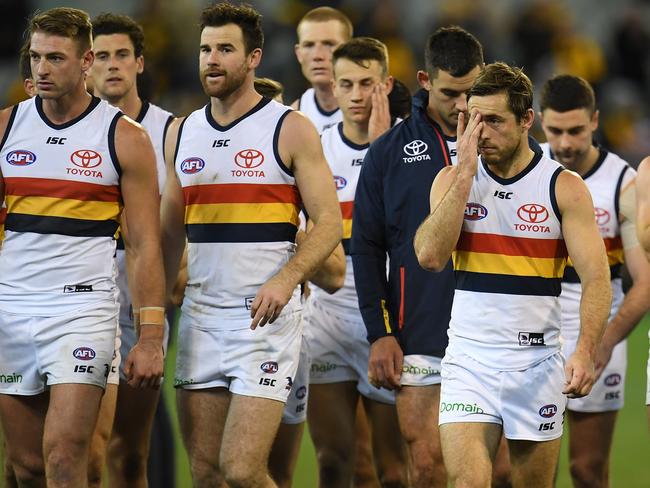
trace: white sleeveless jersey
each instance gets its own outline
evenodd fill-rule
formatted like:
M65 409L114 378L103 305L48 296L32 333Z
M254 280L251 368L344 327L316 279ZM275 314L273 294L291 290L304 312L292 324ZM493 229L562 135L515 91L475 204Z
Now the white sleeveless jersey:
M610 266L612 291L612 307L610 315L610 319L616 314L624 297L622 286L621 270L624 260L623 245L620 232L619 211L619 198L621 190L634 179L636 172L630 167L628 163L616 155L600 148L600 154L595 166L582 177L590 190L595 209L595 216L600 233L604 240ZM569 261L566 267L562 283L562 292L560 299L562 310L562 334L565 339L576 341L579 333L581 288L579 277ZM548 143L543 143L541 147L545 153L552 157Z
M173 119L173 115L169 112L146 101L143 101L141 109L135 121L142 125L149 135L155 152L157 169L159 191L162 193L165 181L166 174L163 150L165 134L169 125ZM119 318L120 324L127 325L132 325L132 302L130 293L128 287L124 246L122 239L118 239L116 257L118 270L117 281L119 292L120 313Z
M316 127L319 133L321 133L326 129L335 125L342 121L342 114L339 107L332 111L328 112L321 108L318 103L316 97L315 92L313 88L310 88L303 93L304 94L300 97L298 109L308 117Z
M449 352L459 351L496 370L523 370L558 352L561 320L558 300L567 254L561 231L560 215L555 196L555 181L563 168L557 162L536 153L530 164L518 176L504 180L493 173L480 161L466 207L461 233L453 255L453 262L456 274L456 287L449 332Z
M349 254L349 247L352 229L352 218L355 192L364 157L370 144L359 145L352 142L343 135L343 124L339 123L335 126L325 130L321 136L321 140L325 157L328 162L333 174L340 204L343 221L343 237L342 242L346 257L346 273L343 287L332 295L315 286L313 290L314 299L317 300L325 306L339 309L343 313L354 310L358 313L359 308L355 285L352 260Z
M59 126L48 120L43 111L41 97L35 97L14 107L0 151L0 167L4 180L7 211L4 240L0 253L0 309L14 313L48 316L63 314L96 301L115 298L115 241L122 204L119 182L120 172L114 145L115 127L122 114L106 102L93 98L87 110L78 117Z
M293 175L280 159L278 145L281 124L292 109L264 97L253 109L227 126L220 126L212 117L209 104L204 108L191 113L180 126L175 163L176 171L183 189L185 204L185 220L188 242L188 280L183 307L190 314L202 313L222 316L243 317L250 314L250 306L260 287L281 269L295 252L295 236L298 227L300 199ZM299 286L285 309L299 308Z

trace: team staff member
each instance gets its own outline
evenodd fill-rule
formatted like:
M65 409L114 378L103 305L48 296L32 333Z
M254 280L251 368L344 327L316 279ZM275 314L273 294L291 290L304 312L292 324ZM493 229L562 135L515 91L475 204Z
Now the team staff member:
M142 99L138 94L137 79L144 69L144 33L141 26L128 16L106 13L92 19L95 60L90 71L95 95L121 110L125 114L142 125L151 138L156 157L159 192L163 189L165 174L163 153L164 135L173 118L171 113ZM132 388L125 382L126 376L123 362L119 367L119 374L123 381L118 388L114 423L112 412L100 417L99 425L104 424L107 432L113 431L110 440L108 462L110 485L116 487L127 486L136 488L147 486L147 464L152 427L161 390L145 390ZM127 258L131 262L133 258L130 243L127 236L118 240L116 256L118 270L120 342L120 354L124 359L137 340L136 326L139 316L137 303L133 301L127 279ZM122 222L122 232L128 231L128 222ZM103 469L98 472L100 482Z
M598 227L606 246L611 273L612 305L608 325L603 336L597 368L598 379L589 395L583 398L569 399L567 406L570 435L569 453L571 473L575 487L609 487L609 456L617 413L623 406L623 400L627 361L626 340L618 335L620 330L630 331L643 317L650 307L650 267L636 238L635 217L635 172L628 163L612 153L593 144L594 133L599 125L593 89L583 78L569 75L559 75L547 81L542 88L540 119L548 144L541 144L545 154L581 176L589 188L595 207ZM565 268L561 293L563 352L565 357L570 357L575 348L580 325L580 310L581 286L574 268L570 265ZM624 262L633 280L633 286L624 294L620 271Z
M428 93L428 102L410 117L390 130L370 146L364 160L355 196L351 249L359 305L371 346L368 370L369 379L375 386L397 390L396 401L401 431L408 446L410 481L416 487L446 487L446 477L440 449L437 423L440 382L440 360L447 344L446 332L452 303L454 282L451 266L435 276L420 269L411 243L418 226L428 213L426 198L436 174L455 160L455 133L458 115L466 110L466 93L483 65L482 47L473 35L458 27L446 27L438 30L428 38L425 53L426 71L417 72L420 84ZM385 279L387 254L390 258L389 278Z
M534 121L532 83L522 71L499 62L486 66L468 92L468 109L472 112L466 127L461 115L458 126L458 165L441 171L432 185L430 203L432 212L419 229L413 242L420 263L427 269L442 270L452 254L457 280L449 332L450 340L442 364L440 432L444 458L452 486L486 486L490 483L492 463L503 432L509 444L514 487L552 487L559 449L566 396L581 397L589 393L595 379L594 360L611 303L611 293L605 248L593 217L594 210L587 187L577 175L564 170L560 164L528 148L528 131ZM560 349L561 312L558 299L566 258L570 257L582 284L580 336L575 351L565 364Z
M4 333L0 340L2 370L16 371L16 381L0 387L0 411L10 459L19 484L45 484L49 486L87 486L87 463L89 446L113 354L118 310L115 298L114 265L115 234L122 209L137 228L132 237L137 254L135 277L145 316L141 336L127 359L128 380L133 386L156 387L162 372L162 339L163 293L155 173L155 157L147 134L114 108L86 93L84 78L94 59L91 47L91 25L87 14L77 9L57 8L33 16L28 27L32 74L39 95L1 113L0 193L7 203L5 237L0 255L0 319Z
M169 173L163 198L163 234L168 277L174 276L184 245L185 230L188 238L188 281L181 313L176 379L181 426L191 465L194 487L213 486L223 481L233 486L276 486L267 473L269 453L297 367L302 336L300 285L326 259L340 240L342 224L332 177L323 155L317 132L302 114L254 92L254 74L262 55L263 37L260 14L250 7L222 3L206 8L201 15L201 36L199 61L201 81L211 102L169 129L165 148ZM301 199L314 225L296 251L294 242Z

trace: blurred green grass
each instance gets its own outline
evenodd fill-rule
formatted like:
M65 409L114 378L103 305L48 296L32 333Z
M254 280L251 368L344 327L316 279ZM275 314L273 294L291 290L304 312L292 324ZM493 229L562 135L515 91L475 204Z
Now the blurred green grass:
M611 471L611 488L646 488L650 486L650 440L645 403L646 383L646 368L648 353L648 330L650 323L649 314L631 335L628 341L628 369L625 396L625 407L619 414L612 450ZM173 375L176 348L173 343L170 348L166 368L165 397L175 420L174 428L177 445L177 488L192 487L187 457L182 445L176 416L175 397L173 386ZM317 469L313 445L306 429L293 484L294 488L311 488L317 486ZM561 488L568 488L572 487L568 469L566 439L565 435L561 454L556 487Z

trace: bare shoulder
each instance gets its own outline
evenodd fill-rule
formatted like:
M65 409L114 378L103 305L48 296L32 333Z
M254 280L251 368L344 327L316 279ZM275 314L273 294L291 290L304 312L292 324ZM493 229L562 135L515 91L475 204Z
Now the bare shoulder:
M298 98L291 103L290 107L294 109L294 110L298 110L299 108L300 102L300 98Z
M322 150L318 133L313 123L302 113L298 111L290 111L284 119L279 133L278 148L281 156L285 164L293 161L298 157L318 152L322 154Z
M637 173L639 178L643 178L645 180L650 180L650 156L646 156L640 163L637 169Z
M592 205L591 193L583 179L575 172L568 170L563 170L558 176L555 188L556 197L560 211L562 212L569 207L574 206L587 204Z
M11 106L4 109L0 110L0 140L4 138L5 132L9 123L11 116L15 106Z
M116 144L123 145L137 144L143 140L148 140L149 138L145 129L137 122L125 115L123 115L118 121L116 127Z

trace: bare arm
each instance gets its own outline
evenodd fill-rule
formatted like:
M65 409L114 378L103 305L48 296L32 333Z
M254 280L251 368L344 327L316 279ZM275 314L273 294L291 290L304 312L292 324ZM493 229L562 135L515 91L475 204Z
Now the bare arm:
M342 244L338 244L334 250L309 278L309 281L331 294L334 293L342 287L345 281L346 265L346 259ZM296 234L296 242L299 247L305 239L308 234L301 230ZM307 228L307 233L312 226L308 221Z
M464 113L459 114L458 129L458 166L444 168L437 176L432 186L430 197L431 213L420 226L414 238L414 244L416 255L421 266L426 269L440 271L445 267L458 240L462 225L465 208L471 188L473 179L478 167L477 148L477 143L482 127L479 113L473 110L465 131L464 126Z
M638 239L650 260L650 155L642 160L638 168L638 172L636 180L637 221L636 224Z
M274 321L289 300L296 286L307 280L332 252L342 237L342 223L340 207L337 198L332 174L324 157L318 134L313 125L302 113L292 112L284 119L279 138L279 152L282 159L292 170L305 207L314 225L295 254L279 272L262 286L254 300L251 309L252 322L251 328Z
M557 178L556 189L557 202L562 216L562 231L568 252L581 282L582 292L580 307L580 333L574 354L568 359L566 366L567 386L563 392L571 397L580 397L588 394L595 380L594 360L611 307L611 297L610 274L604 244L595 222L593 205L589 191L582 179L574 173L564 170Z
M0 110L0 141L3 141L9 120L11 115L12 107ZM5 193L4 188L4 179L0 170L0 207L4 200Z
M626 338L650 308L650 264L647 259L642 248L631 231L626 231L625 226L635 226L636 217L633 207L627 216L624 212L626 206L621 202L622 223L623 229L621 233L624 247L624 260L633 282L631 287L627 292L616 314L611 320L604 332L596 363L597 377L602 371L609 361L613 348L620 342ZM625 199L634 203L635 184L631 183L621 194L620 200Z
M121 190L124 203L124 215L129 224L129 239L133 281L131 289L133 301L143 307L155 307L161 311L164 303L164 280L160 242L159 197L156 172L155 155L151 142L144 129L129 119L123 118L118 121L115 138L116 153L122 169ZM126 366L127 375L130 385L136 387L157 387L162 373L162 345L164 320L148 323L143 320L138 341L129 355Z
M161 229L164 267L166 279L166 297L170 296L174 290L185 245L186 233L184 223L184 200L181 186L176 174L174 159L181 119L176 119L168 129L165 142L165 155L167 175L161 203Z

